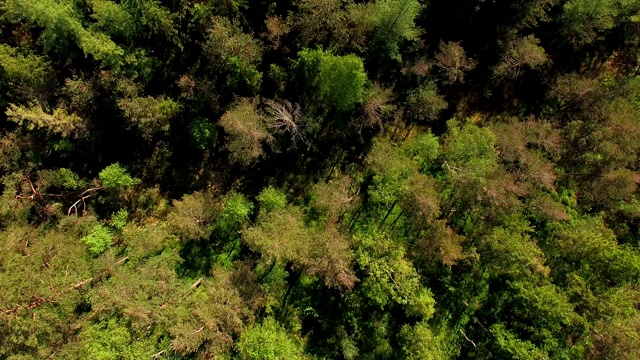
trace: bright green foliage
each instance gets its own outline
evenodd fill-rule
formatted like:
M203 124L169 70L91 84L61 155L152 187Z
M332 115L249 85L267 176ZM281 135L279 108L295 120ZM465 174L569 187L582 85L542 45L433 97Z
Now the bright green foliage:
M398 335L398 337L402 345L403 355L403 359L412 360L444 360L448 358L445 348L445 339L441 336L436 336L426 322L420 322L412 326L408 325L404 325Z
M63 168L62 168L58 170L59 177L62 182L62 183L65 188L74 189L78 188L80 183L78 175L67 169Z
M80 45L86 54L90 54L97 60L103 62L107 67L117 68L123 64L124 59L124 50L112 41L106 34L100 33L92 33L88 31L80 31Z
M509 358L521 360L531 360L549 358L549 355L544 351L538 348L533 344L531 342L518 339L513 333L505 329L504 324L497 324L491 327L491 331L496 340L499 349L504 352L504 355L509 357Z
M494 267L493 274L499 275L503 274L510 277L527 276L533 274L537 274L548 276L551 270L545 265L545 258L543 252L531 238L528 233L531 230L526 228L519 231L514 231L501 228L495 228L491 234L486 238L481 249L480 255L490 266Z
M0 331L5 335L0 337L0 356L7 358L17 355L27 358L38 358L52 354L51 343L63 343L64 329L68 329L75 320L74 311L82 298L82 293L90 284L92 276L90 260L86 255L86 248L79 238L72 233L75 226L48 230L12 224L0 232L0 283L5 291L0 292L0 303L3 309L3 314L0 318ZM88 226L96 223L87 218L80 221ZM14 288L18 291L7 291Z
M44 85L50 70L47 61L42 57L31 54L23 55L16 49L7 45L0 44L0 66L4 71L11 85L21 85L31 87L36 90Z
M112 240L112 234L110 230L106 227L102 225L96 225L87 236L83 237L83 241L87 246L90 252L93 256L97 256L106 251L111 244Z
M62 108L56 108L51 115L45 111L40 104L33 103L28 107L12 104L6 111L9 120L17 123L21 125L25 124L28 130L32 130L38 128L42 128L56 134L59 134L64 137L69 136L80 136L85 130L86 124L83 119L73 113L69 115L66 110Z
M34 25L45 28L41 36L41 40L47 50L51 50L54 46L59 45L65 46L67 41L77 41L79 33L83 30L82 25L78 18L78 13L71 1L60 1L42 0L36 1L14 0L6 1L6 16L13 21L19 21L26 20Z
M132 186L138 183L140 181L130 176L126 170L120 164L116 163L106 167L99 173L99 177L101 182L102 187L106 189L114 189L128 187Z
M151 357L156 351L154 346L143 339L136 339L135 336L126 325L121 323L116 318L112 318L105 321L88 326L77 336L85 342L83 351L81 355L87 358L104 360L119 359L126 359L130 360L139 359L145 357Z
M494 149L496 138L489 129L481 128L476 125L469 122L462 124L454 119L447 122L449 134L444 138L444 147L443 152L450 166L462 166L472 161L490 161L494 159L496 154Z
M388 56L394 59L400 60L399 47L401 41L416 41L421 32L416 26L414 21L424 7L416 0L380 0L375 2L375 8L374 12L376 39Z
M224 205L219 222L217 226L225 231L228 236L231 232L239 227L243 227L248 224L250 216L254 207L253 203L249 201L246 197L241 194L230 194L224 201Z
M481 128L473 124L469 123L460 126L456 120L451 120L448 122L449 134L445 137L442 151L445 159L444 163L447 170L455 180L459 181L465 184L481 183L495 171L497 167L497 159L495 147L496 136L489 129L485 128Z
M380 139L374 145L367 157L366 162L374 175L371 189L369 189L369 194L373 202L378 203L392 203L401 193L405 183L417 170L416 165L397 148L393 146L388 142Z
M360 268L365 270L366 275L362 280L361 292L374 305L380 309L384 309L397 305L401 306L407 316L414 316L427 320L434 314L435 301L431 292L421 284L420 278L411 262L404 257L404 248L386 237L378 234L363 234L356 239L356 260Z
M89 3L93 12L91 16L96 21L95 26L99 29L112 36L122 36L129 39L136 35L136 27L135 18L121 5L115 2L108 0L90 0Z
M333 104L337 110L344 111L351 109L353 106L362 102L365 94L364 89L364 85L367 79L361 59L354 55L339 56L335 56L329 53L321 53L321 57L319 73L319 88L323 100L330 104Z
M432 165L439 155L440 150L439 139L430 132L419 135L405 141L402 145L402 149L404 153L417 163L420 169L425 169L429 166Z
M553 257L552 264L556 263L559 259L563 259L564 266L556 265L558 276L574 271L579 275L587 280L596 291L602 291L608 281L612 281L616 284L623 284L636 281L640 275L640 255L635 251L625 246L621 246L616 242L615 234L604 226L602 219L594 217L588 217L565 224L555 224L555 239L549 243L551 253Z
M257 198L258 203L259 205L260 211L266 214L279 209L284 209L287 203L286 194L279 190L272 187L267 187L261 191Z
M82 181L77 174L66 168L62 168L57 170L46 170L39 172L40 182L39 181L41 190L43 190L48 187L61 187L61 188L74 190L79 188L83 182Z
M142 135L147 140L151 140L156 133L163 132L168 132L171 118L177 115L180 110L179 104L171 99L162 97L156 98L148 96L146 97L141 97L125 98L118 100L118 105L123 112L125 117L130 121L132 125L136 126Z
M111 215L110 225L117 230L121 230L127 223L129 215L128 211L125 209L121 209L115 213Z
M531 334L531 338L537 346L552 354L559 356L566 355L577 349L563 346L562 341L571 335L573 331L580 332L584 325L584 319L575 312L575 306L570 303L568 296L557 287L551 284L542 285L523 281L511 283L510 287L516 291L513 301L513 314L522 320L517 326Z
M356 105L361 103L364 99L366 94L365 85L367 78L362 60L358 57L354 55L336 56L329 51L305 49L298 53L298 59L295 65L304 72L307 81L319 91L322 100L339 111L349 111Z
M260 324L254 324L245 330L235 346L235 350L239 359L248 360L252 360L305 359L302 343L300 339L289 333L279 324L273 318L268 317Z
M76 44L84 51L85 55L92 55L96 60L101 61L108 67L119 67L122 63L124 50L116 44L106 35L102 33L90 31L84 28L72 1L38 0L34 1L18 0L11 0L6 3L7 17L15 21L25 20L32 25L44 28L41 38L46 50L52 50L63 51L72 43Z

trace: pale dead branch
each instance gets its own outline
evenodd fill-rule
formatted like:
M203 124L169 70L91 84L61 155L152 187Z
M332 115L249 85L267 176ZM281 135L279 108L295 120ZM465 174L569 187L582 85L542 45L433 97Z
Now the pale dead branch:
M265 102L267 106L267 126L275 133L281 133L279 134L289 133L293 147L296 147L298 142L307 143L304 135L305 131L304 127L301 122L301 110L299 104L293 104L286 100L280 103L272 100L266 100Z

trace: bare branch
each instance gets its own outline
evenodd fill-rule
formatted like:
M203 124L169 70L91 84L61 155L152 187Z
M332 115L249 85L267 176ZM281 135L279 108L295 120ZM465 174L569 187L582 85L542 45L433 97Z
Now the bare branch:
M471 343L474 347L478 347L477 346L475 343L475 342L468 338L466 334L460 329L459 330L463 335L467 341Z
M76 290L89 283L94 280L92 279L94 278L90 278L85 280L84 280L72 286L71 289Z
M77 206L82 202L83 206L83 212L87 211L86 210L86 199L90 198L94 196L96 191L100 190L102 189L101 185L96 187L85 190L83 193L80 194L80 198L72 205L68 208L67 215L70 216L72 210L74 210L75 215L77 216L78 212L78 210Z
M193 289L199 287L202 283L202 278L198 279L191 287L191 289Z
M300 106L285 100L281 104L272 100L266 100L265 102L267 106L267 126L275 133L289 133L292 141L293 147L296 147L298 140L306 144L306 140L304 136L305 129L301 122L301 115Z

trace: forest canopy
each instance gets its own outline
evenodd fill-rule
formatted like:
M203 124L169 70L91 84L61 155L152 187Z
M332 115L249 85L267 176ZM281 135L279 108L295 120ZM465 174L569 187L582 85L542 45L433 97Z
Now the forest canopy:
M0 8L0 359L524 359L637 359L640 350L640 0L427 1L423 0L4 0Z

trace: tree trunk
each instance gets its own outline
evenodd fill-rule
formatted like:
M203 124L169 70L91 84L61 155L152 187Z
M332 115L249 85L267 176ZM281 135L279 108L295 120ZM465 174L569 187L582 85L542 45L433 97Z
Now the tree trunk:
M381 222L378 228L378 230L380 230L384 224L391 213L394 209L398 201L396 199L391 206L391 207L387 212L385 216Z
M236 246L239 241L239 238L235 240L230 251L229 252L226 258L225 257L225 261L230 257L234 250Z
M395 226L395 225L398 220L404 213L404 208L400 213L395 219L392 223L391 226L391 230L393 230Z
M362 202L360 206L356 212L356 213L352 219L351 220L348 226L351 231L353 225L354 225L356 220L358 219L361 212L364 206L364 202Z
M292 269L288 269L293 273L293 281L290 282L282 301L281 308L284 310L285 307L289 296L295 286L299 280L301 276L301 273L297 271L293 271Z
M394 130L391 136L391 138L394 142L396 139L395 137L397 132L399 128L399 124L396 123L394 127Z
M239 223L237 220L232 226L228 232L227 233L225 237L227 239L229 238L231 234L237 226Z
M386 35L384 36L389 36L389 35L391 31L395 26L400 17L407 7L409 0L405 1L402 7L396 16L393 22L387 31Z
M333 163L329 171L326 176L325 181L327 181L330 177L333 170L340 162L342 159L342 150L340 149L338 149L338 153L336 161Z
M261 282L265 279L267 275L269 275L274 268L276 264L277 263L275 259L274 259L271 264L268 270L260 277L259 282Z
M411 123L411 124L407 132L403 138L402 141L403 143L406 140L413 128L415 124L416 123Z

